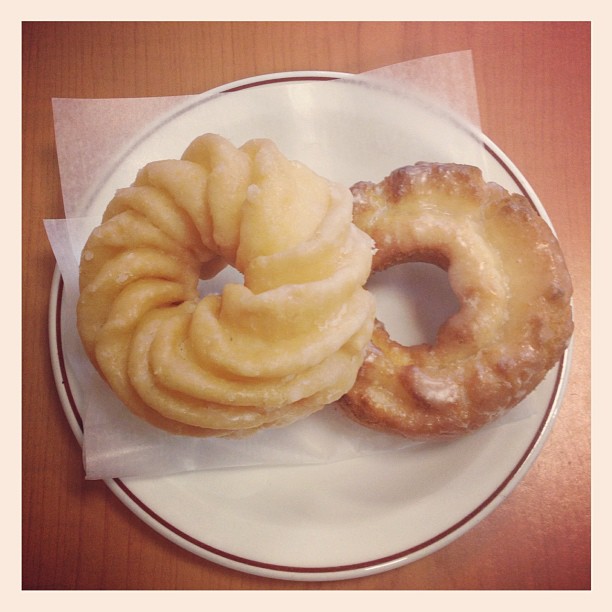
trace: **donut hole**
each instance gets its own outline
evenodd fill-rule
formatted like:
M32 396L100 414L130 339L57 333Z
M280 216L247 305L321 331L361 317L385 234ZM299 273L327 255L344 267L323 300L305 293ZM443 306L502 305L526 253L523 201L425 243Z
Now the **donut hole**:
M233 283L243 285L244 283L244 277L240 272L231 266L228 265L213 277L200 281L198 285L198 291L201 298L210 294L221 294L225 285Z
M397 265L373 274L365 287L374 293L377 303L377 318L383 322L392 339L407 346L424 343L433 344L440 326L460 309L460 304L450 285L447 271L431 263L411 262Z

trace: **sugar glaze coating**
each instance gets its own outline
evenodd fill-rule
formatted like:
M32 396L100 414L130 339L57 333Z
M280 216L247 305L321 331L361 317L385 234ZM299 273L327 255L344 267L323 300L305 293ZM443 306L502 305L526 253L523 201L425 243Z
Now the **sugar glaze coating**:
M497 184L485 182L479 169L466 165L423 162L396 170L378 184L362 182L353 186L355 224L374 238L377 250L373 263L373 271L412 261L433 263L448 271L449 282L459 301L459 310L440 327L435 343L406 347L391 339L382 322L377 320L368 352L353 388L340 401L349 416L366 426L412 438L430 438L457 435L478 429L517 404L540 383L548 371L561 359L572 333L571 281L556 237L524 196L509 193Z
M176 434L199 436L241 436L265 427L286 425L338 399L352 386L372 331L375 314L374 297L362 287L370 274L374 242L352 223L352 198L349 189L322 178L303 165L285 158L273 142L263 139L252 140L237 148L220 136L206 133L189 144L181 159L151 162L139 171L133 185L118 191L83 249L80 265L80 295L77 311L78 330L90 360L130 411L154 425ZM244 276L244 284L227 283L220 294L199 295L198 281L211 277L228 264Z

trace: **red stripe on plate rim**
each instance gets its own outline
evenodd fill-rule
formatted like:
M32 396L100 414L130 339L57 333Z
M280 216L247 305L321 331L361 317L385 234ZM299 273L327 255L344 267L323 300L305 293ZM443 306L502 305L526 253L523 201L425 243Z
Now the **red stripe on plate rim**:
M562 385L563 373L567 365L568 351L566 351L559 364L553 392L547 408L531 442L513 469L493 492L466 516L438 534L417 545L391 555L358 563L335 566L307 567L279 565L242 557L206 544L179 529L158 514L132 491L122 478L104 480L110 489L125 503L133 504L152 521L149 525L161 533L168 532L186 544L196 555L200 550L202 557L221 564L225 561L240 565L248 573L248 568L284 574L311 575L331 575L377 569L396 562L400 565L410 562L425 554L430 547L432 552L445 544L445 539L457 534L479 516L481 518L503 500L503 493L509 494L512 484L518 484L517 477L523 469L528 468L534 451L544 442L547 428L555 415L555 408ZM63 351L61 314L62 310L63 280L59 275L55 308L55 337L59 371L56 375L56 384L63 386L66 401L78 428L74 433L82 439L83 433L83 421L71 387ZM242 83L218 90L219 93L230 93L264 85L290 82L334 80L338 76L302 75L276 77L272 76L258 80L247 79ZM504 169L513 180L537 212L541 214L524 183L494 149L484 140L483 145L487 151Z

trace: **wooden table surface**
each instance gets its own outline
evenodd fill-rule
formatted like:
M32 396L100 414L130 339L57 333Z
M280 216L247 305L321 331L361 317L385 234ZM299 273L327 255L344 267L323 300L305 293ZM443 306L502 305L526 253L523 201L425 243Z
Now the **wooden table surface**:
M203 22L169 23L34 23L23 24L23 465L23 589L204 589L333 589L338 590L481 589L590 589L590 549L590 23L400 22L295 23ZM52 97L105 98L194 94L243 77L282 71L313 70L359 72L428 55L467 49L473 52L483 131L513 160L539 195L556 229L574 282L575 346L569 382L558 420L537 461L507 500L469 532L434 554L389 572L346 581L317 583L291 582L245 574L205 561L167 541L133 515L101 481L85 481L80 448L68 425L56 392L49 356L47 320L50 288L55 262L43 228L43 219L64 216L55 147L51 101Z

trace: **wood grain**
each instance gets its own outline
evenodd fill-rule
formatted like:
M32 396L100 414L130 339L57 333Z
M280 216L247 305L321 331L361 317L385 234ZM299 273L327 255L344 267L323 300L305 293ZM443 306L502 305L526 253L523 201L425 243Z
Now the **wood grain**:
M24 589L186 589L274 589L393 590L590 589L590 26L588 22L441 22L253 23L195 22L89 23L35 22L23 24L23 243L23 396L22 473L23 481L22 584ZM359 72L418 57L466 49L473 51L483 130L518 166L539 195L556 228L574 282L576 326L573 363L567 393L556 426L531 471L503 504L471 531L435 554L391 572L354 580L318 584L279 581L243 574L206 562L163 539L128 511L101 482L84 481L80 449L68 426L55 389L49 357L47 315L54 261L41 220L63 216L51 107L52 97L136 97L196 94L235 79L274 72L308 69Z

